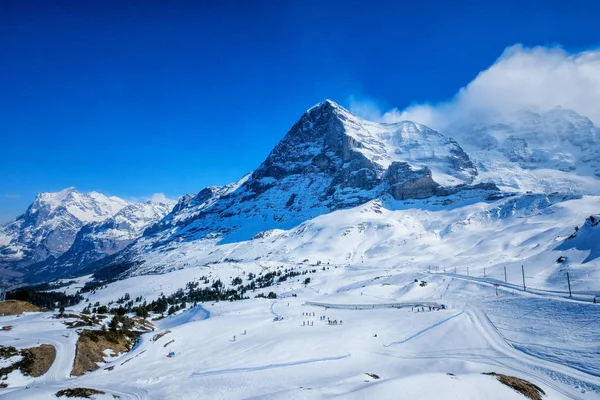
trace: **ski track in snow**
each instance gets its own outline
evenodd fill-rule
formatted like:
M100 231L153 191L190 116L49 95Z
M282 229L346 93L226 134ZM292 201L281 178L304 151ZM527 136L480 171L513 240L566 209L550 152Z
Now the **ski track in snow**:
M273 301L270 307L270 311L272 315L278 319L281 319L281 317L274 309L275 305L277 302L278 301Z
M507 342L488 316L479 309L475 307L469 307L467 312L472 321L478 326L480 331L496 351L507 356L505 364L509 367L533 376L570 398L576 399L580 399L580 397L575 396L556 385L548 376L555 375L558 379L567 380L578 380L580 384L583 383L589 388L600 393L600 380L590 375L560 364L557 364L544 358L523 353ZM546 370L551 372L541 374L534 372L535 370L542 371ZM529 367L525 370L518 365ZM514 366L515 363L519 366Z
M463 314L464 311L461 311L461 312L454 315L427 327L427 328L424 329L419 331L405 339L387 344L384 344L384 347L389 347L405 343L417 337L422 335L435 328Z
M346 354L344 355L311 359L292 362L265 365L261 366L241 368L237 368L220 370L201 372L196 372L191 374L191 377L199 377L204 376L225 374L243 372L251 372L279 368L297 366L307 364L330 361L335 361L351 357L351 354Z

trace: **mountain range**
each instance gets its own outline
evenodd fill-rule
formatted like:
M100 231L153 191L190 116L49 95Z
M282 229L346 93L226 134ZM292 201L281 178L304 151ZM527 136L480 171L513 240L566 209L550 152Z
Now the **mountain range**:
M184 196L175 204L151 202L135 203L97 193L82 194L71 188L55 193L40 193L24 214L0 228L0 267L15 280L40 281L92 272L118 277L170 271L191 264L221 262L225 260L303 258L302 248L314 246L310 239L335 226L343 237L358 228L378 236L396 223L379 218L396 212L421 214L433 209L454 213L481 203L484 207L468 215L461 215L442 228L430 220L414 231L433 240L452 236L459 226L468 226L473 220L518 214L535 215L560 203L600 192L599 130L590 120L569 110L557 109L541 113L527 110L508 118L492 117L449 127L448 136L416 122L378 123L361 119L329 99L306 111L257 169L228 186L205 188L198 193ZM340 224L338 218L344 210L362 210L365 220L356 219L356 214L347 214L348 225ZM356 249L349 249L349 259L368 258L372 247L359 254ZM376 224L367 216L376 217Z

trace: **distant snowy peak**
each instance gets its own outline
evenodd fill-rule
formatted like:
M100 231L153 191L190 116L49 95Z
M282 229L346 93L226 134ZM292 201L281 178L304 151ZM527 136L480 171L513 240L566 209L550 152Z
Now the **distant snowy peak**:
M109 197L97 192L79 193L75 188L71 187L55 193L42 193L38 194L24 216L36 216L36 222L43 222L54 215L59 216L63 216L65 212L83 222L90 222L99 221L113 215L131 202L115 197Z
M24 214L2 227L0 243L0 263L15 262L30 263L43 260L49 256L58 256L69 249L77 233L82 226L88 223L101 221L117 213L131 203L117 197L108 197L96 192L85 194L79 192L73 188L68 188L59 192L53 193L41 193L37 196Z
M101 222L93 224L101 229L97 229L98 235L103 235L112 238L116 238L122 235L129 239L133 239L141 235L146 228L151 224L161 219L170 212L173 207L173 203L155 202L150 201L143 203L136 203L126 206L113 216Z
M62 276L75 275L89 264L120 251L142 235L145 229L165 217L173 208L172 202L157 202L150 201L143 203L133 203L128 205L111 217L99 222L94 222L83 226L78 232L69 250L56 258L52 257L43 262L32 265L29 269L33 280L41 281Z

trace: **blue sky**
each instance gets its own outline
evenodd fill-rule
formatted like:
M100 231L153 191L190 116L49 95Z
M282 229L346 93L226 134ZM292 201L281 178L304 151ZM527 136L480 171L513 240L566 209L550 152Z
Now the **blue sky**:
M597 47L600 41L597 25L600 3L593 1L563 2L503 1L493 2L309 1L163 2L141 1L43 1L0 2L0 221L5 221L24 211L36 193L74 186L82 192L94 190L131 199L143 198L159 192L174 197L198 191L208 185L225 184L256 168L307 108L328 97L348 107L352 99L371 99L381 107L402 109L415 103L438 102L449 98L495 61L506 47L518 43L528 46L560 46L574 52Z

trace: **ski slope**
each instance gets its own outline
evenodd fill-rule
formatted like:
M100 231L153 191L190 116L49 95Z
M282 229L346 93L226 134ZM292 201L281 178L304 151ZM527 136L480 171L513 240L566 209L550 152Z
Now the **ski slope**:
M541 387L550 399L600 399L600 356L598 326L600 308L589 301L564 298L556 293L530 293L507 286L500 288L498 297L489 282L451 274L429 273L408 268L365 267L361 265L332 265L311 275L311 284L303 285L303 275L262 291L277 291L277 300L259 298L235 302L206 303L156 322L155 331L144 335L131 352L109 361L101 369L77 378L68 377L74 349L74 337L64 337L62 333L71 332L50 318L50 313L27 314L21 317L0 317L0 325L13 324L14 330L0 337L2 344L10 343L22 347L45 343L56 344L61 355L48 374L34 380L10 376L10 388L0 390L0 397L8 399L51 399L58 390L67 387L89 387L105 391L108 399L114 394L124 399L246 399L397 398L398 394L425 399L453 398L470 399L523 399L522 395L502 385L482 372L496 372L527 379ZM127 291L132 296L168 293L165 289L178 286L185 276L189 280L206 274L206 268L190 268L168 274L133 278L113 283L89 296L91 301L113 298ZM245 272L275 267L247 264L242 267ZM448 309L429 312L427 304L444 304ZM320 316L341 322L333 326L321 320ZM235 268L224 266L224 275L234 274ZM151 340L154 334L171 331L156 341ZM417 303L423 305L425 312L418 311ZM366 373L376 374L380 379L370 378ZM415 280L428 282L423 288ZM165 357L172 350L175 357ZM309 269L316 267L297 265Z

